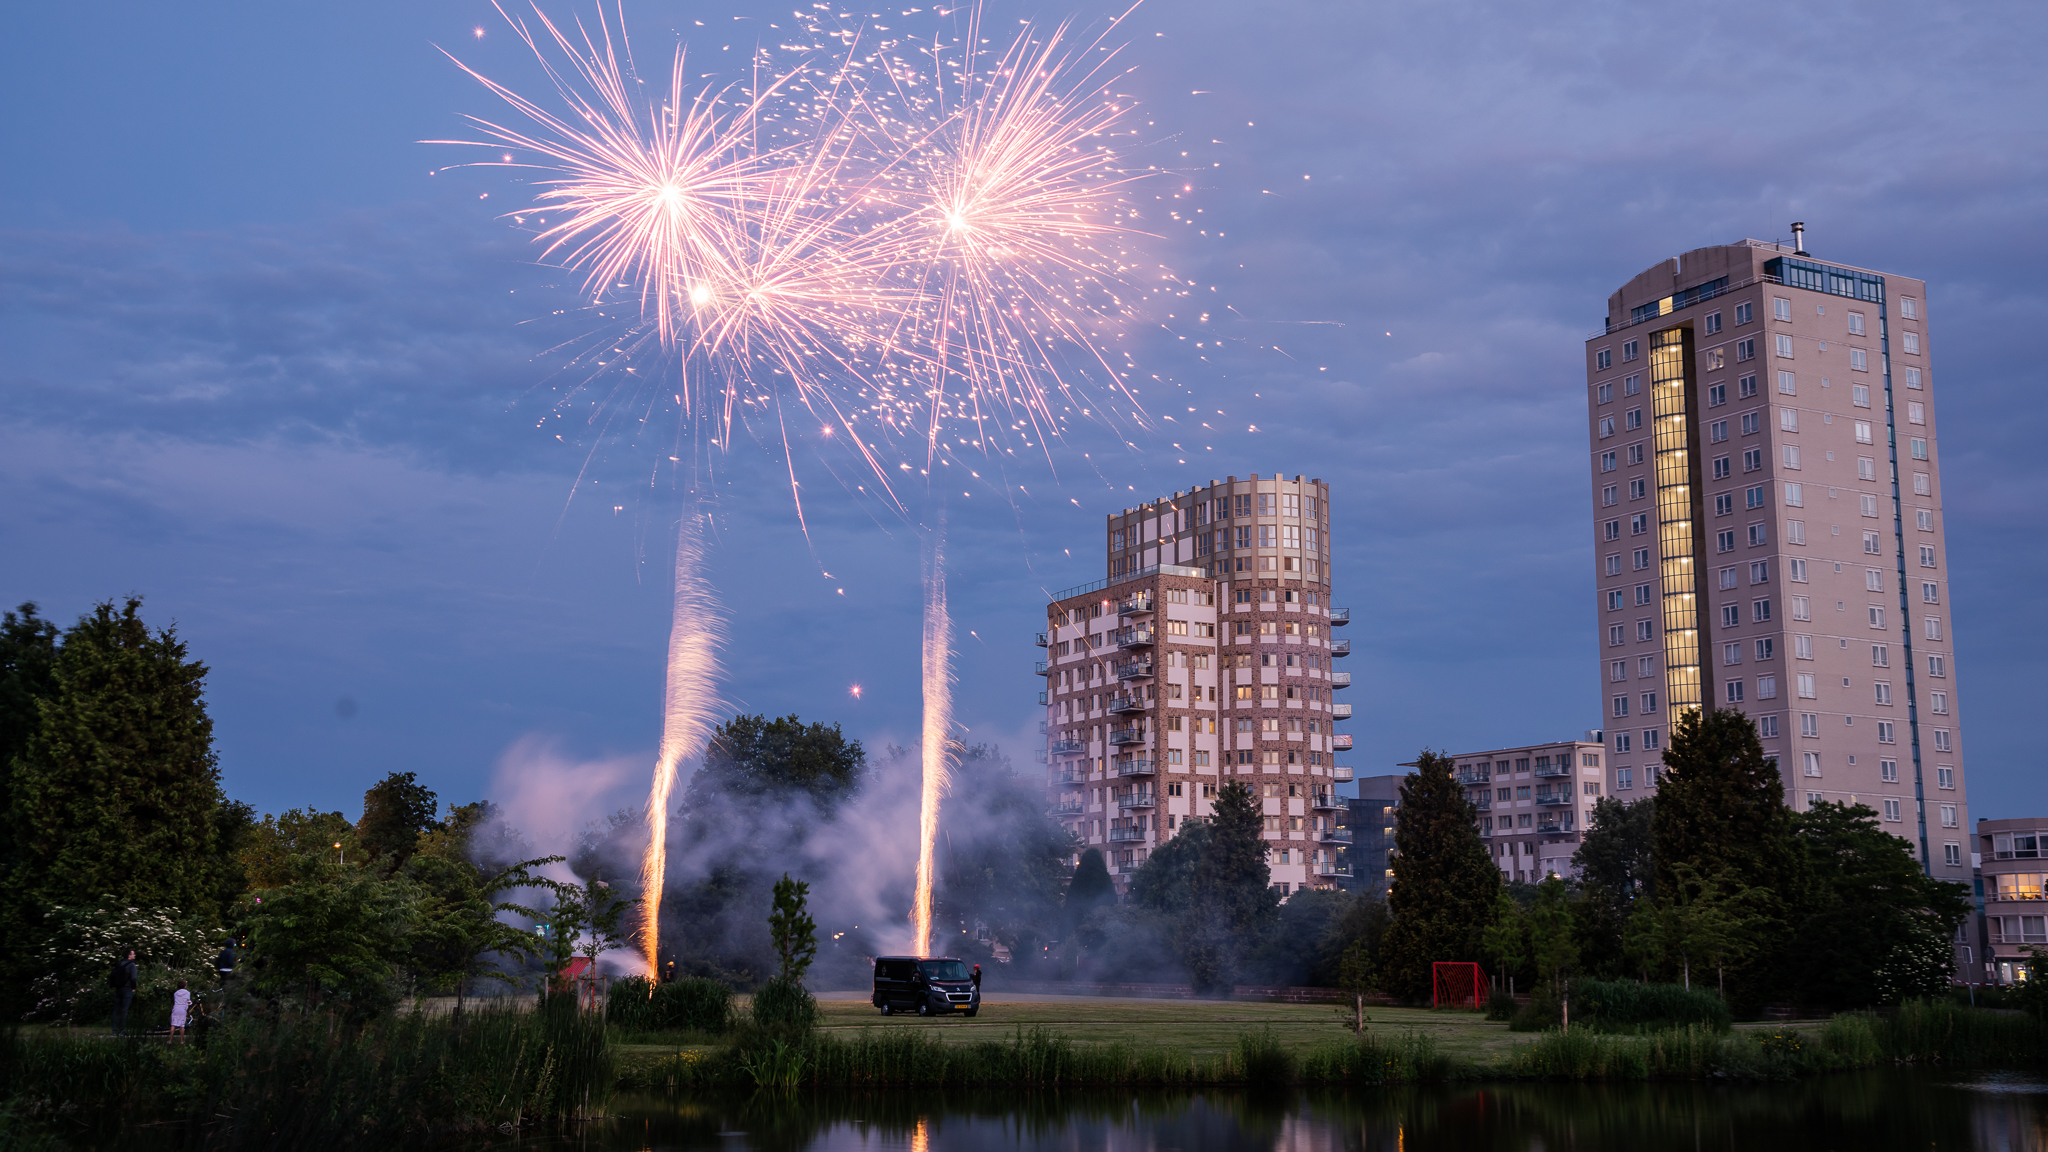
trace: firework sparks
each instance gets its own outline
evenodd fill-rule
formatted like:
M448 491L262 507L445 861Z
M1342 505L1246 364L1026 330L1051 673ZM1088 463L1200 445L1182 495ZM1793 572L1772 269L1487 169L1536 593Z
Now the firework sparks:
M679 524L674 579L674 601L664 700L663 733L647 807L650 838L642 869L643 906L640 941L651 974L657 971L659 906L665 883L668 804L681 764L703 750L717 716L716 681L718 669L717 650L724 635L717 598L705 577L701 519L692 516Z
M799 17L803 42L755 52L749 81L697 87L686 80L684 48L675 49L666 85L642 87L623 30L604 17L560 27L535 7L533 25L498 9L540 63L564 110L554 111L456 62L529 122L524 128L472 117L487 140L463 141L498 153L482 165L537 171L536 237L547 261L582 274L591 312L630 331L589 337L587 363L614 372L614 399L647 390L643 422L672 397L686 426L728 450L738 422L779 441L801 525L803 506L785 406L800 406L822 445L851 455L876 477L874 492L907 514L897 485L965 455L1049 454L1071 412L1108 423L1112 412L1078 394L1084 385L1116 394L1135 421L1143 411L1125 384L1128 357L1108 351L1132 318L1139 290L1129 246L1141 234L1114 139L1129 108L1110 92L1112 51L1098 41L1072 48L1066 24L1041 37L1028 24L1007 47L986 48L978 11L969 13L964 36L918 38ZM678 547L664 733L650 799L644 949L653 964L665 863L666 809L680 763L701 749L708 731L719 628L694 525L687 525ZM916 928L921 953L930 945L933 857L950 740L951 630L945 607L943 541L934 534L926 577L923 752ZM660 370L644 373L630 361L651 348L665 357Z
M926 574L922 656L923 719L921 737L921 780L919 818L920 841L912 915L915 955L929 955L932 936L936 845L941 798L950 779L951 705L951 624L947 609L943 559L944 528L942 522L932 533Z

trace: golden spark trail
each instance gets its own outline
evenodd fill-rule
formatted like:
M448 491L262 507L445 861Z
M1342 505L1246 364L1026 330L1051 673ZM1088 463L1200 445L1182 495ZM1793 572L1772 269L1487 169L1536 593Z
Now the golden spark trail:
M670 798L682 762L702 752L717 715L716 680L718 670L717 649L725 636L718 601L704 574L702 518L693 516L679 524L674 581L674 606L668 654L662 738L646 811L650 837L642 868L643 909L640 939L652 979L657 978L659 906L665 883L667 826Z
M922 658L923 675L922 772L919 825L920 835L913 917L916 956L931 954L935 857L940 801L949 781L949 745L951 734L951 676L950 665L951 625L947 610L944 576L944 520L933 531L928 570L926 574Z

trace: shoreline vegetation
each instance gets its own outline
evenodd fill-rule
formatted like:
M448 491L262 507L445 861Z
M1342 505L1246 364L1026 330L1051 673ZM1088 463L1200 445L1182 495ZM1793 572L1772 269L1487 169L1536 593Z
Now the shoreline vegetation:
M1362 1087L1558 1080L1617 1083L1656 1081L1778 1081L1892 1065L1953 1068L2018 1067L2048 1064L2048 1026L2028 1015L1916 1000L1887 1013L1847 1013L1818 1024L1736 1029L1706 1024L1599 1031L1586 1025L1515 1040L1491 1059L1456 1053L1420 1029L1385 1029L1291 1045L1266 1025L1244 1031L1223 1051L1195 1052L1169 1044L1079 1041L1051 1026L1022 1024L986 1039L949 1039L941 1028L868 1025L850 1034L762 1026L734 1011L721 1021L696 1016L689 1031L670 1032L672 1051L649 1053L651 1037L574 1010L565 996L540 1009L487 1006L456 1015L414 1011L354 1026L334 1016L248 1017L223 1023L197 1044L125 1042L36 1028L0 1029L1 1148L60 1147L69 1136L103 1147L146 1133L149 1147L372 1148L597 1118L617 1091L681 1096L779 1091L892 1090L1002 1085L1015 1088L1193 1088L1285 1085Z

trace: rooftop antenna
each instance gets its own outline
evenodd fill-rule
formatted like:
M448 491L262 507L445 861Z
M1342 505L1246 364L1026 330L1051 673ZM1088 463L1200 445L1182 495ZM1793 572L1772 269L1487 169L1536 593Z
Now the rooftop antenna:
M1811 254L1805 250L1804 241L1805 226L1803 222L1794 222L1791 226L1796 256L1807 256Z

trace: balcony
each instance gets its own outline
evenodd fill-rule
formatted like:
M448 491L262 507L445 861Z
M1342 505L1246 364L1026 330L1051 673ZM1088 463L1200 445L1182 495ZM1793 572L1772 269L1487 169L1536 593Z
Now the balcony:
M1045 735L1049 733L1050 729L1046 721L1038 721L1037 730L1040 735Z
M1053 672L1047 661L1042 660L1034 662L1034 672L1042 676L1049 675Z
M1057 773L1052 774L1052 785L1060 787L1080 787L1085 784L1087 775L1086 768L1078 769L1071 767L1061 768Z
M1048 763L1048 755L1045 750L1041 749L1034 752L1034 761L1040 764L1044 764Z
M1048 746L1048 752L1055 756L1065 756L1079 754L1086 751L1087 747L1085 742L1068 738L1060 738L1052 741Z
M1471 801L1476 811L1483 812L1489 812L1493 802L1490 794L1482 794L1480 797Z
M1492 777L1488 768L1459 770L1454 775L1457 782L1462 785L1467 786L1490 783Z
M1573 799L1571 792L1567 789L1547 792L1539 789L1536 793L1534 799L1537 804L1554 806L1571 804Z
M1107 834L1110 842L1135 842L1144 840L1144 831L1135 827L1112 827Z
M1325 861L1313 864L1315 876L1324 877L1338 877L1350 875L1349 863Z
M1108 744L1115 746L1128 746L1142 744L1146 738L1146 733L1142 728L1128 728L1112 729L1108 735Z
M1562 835L1574 833L1575 829L1572 821L1560 818L1557 814L1539 814L1536 830L1540 835Z
M1036 694L1037 698L1037 703L1042 706L1049 704L1049 695L1047 691L1041 690Z
M1147 759L1132 759L1117 762L1114 767L1116 775L1120 777L1126 777L1149 776L1154 774L1154 761Z
M1331 672L1329 676L1330 685L1334 689L1348 688L1352 682L1352 675L1347 672Z
M1323 842L1348 845L1352 843L1354 833L1348 828L1339 828L1320 832L1316 838Z
M1134 627L1111 634L1113 642L1120 647L1146 647L1154 644L1154 631L1149 627Z
M1118 695L1112 697L1107 707L1107 711L1114 714L1125 714L1145 711L1149 703L1137 695Z
M1150 789L1117 796L1116 800L1118 808L1124 810L1147 809L1156 807L1156 797Z
M1564 763L1546 766L1539 766L1534 769L1534 776L1538 778L1546 778L1567 777L1571 775L1571 768L1568 758Z
M1328 613L1329 624L1333 627L1347 626L1350 621L1349 608L1331 608Z
M1329 653L1332 657L1346 657L1351 654L1351 642L1347 639L1331 639L1327 645Z
M1049 640L1048 633L1042 631L1035 634L1035 645L1039 647L1049 647Z
M1479 837L1483 839L1491 839L1494 834L1493 828L1489 824L1482 823L1478 830Z
M1312 793L1310 808L1318 810L1345 810L1349 808L1345 799L1330 791L1324 790Z
M1151 678L1153 674L1153 662L1149 659L1129 661L1115 666L1114 671L1119 680L1129 680Z
M1335 734L1329 737L1329 748L1333 751L1352 751L1354 744L1354 737L1350 734Z
M1136 594L1122 600L1118 606L1118 613L1123 616L1132 615L1150 614L1154 612L1153 598L1148 594Z
M1084 805L1080 797L1072 797L1062 800L1048 807L1048 814L1056 818L1078 815L1084 811Z
M1333 703L1328 706L1329 713L1334 720L1347 720L1353 717L1353 706L1348 703Z
M1340 783L1352 782L1354 778L1352 766L1333 766L1331 772L1333 780Z

